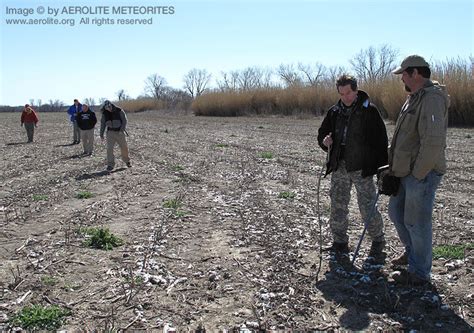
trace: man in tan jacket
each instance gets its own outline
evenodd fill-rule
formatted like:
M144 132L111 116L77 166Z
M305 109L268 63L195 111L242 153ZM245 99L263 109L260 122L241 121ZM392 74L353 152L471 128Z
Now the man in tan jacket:
M396 271L392 276L395 282L404 284L419 285L429 282L432 263L432 216L435 194L442 177L446 170L446 163L445 152L448 117L449 97L445 91L444 86L430 80L431 73L429 65L422 56L412 55L404 59L400 67L394 70L393 74L401 74L401 78L409 95L398 117L395 130L389 150L389 162L391 173L400 178L400 187L397 194L390 197L389 206L389 215L395 226L401 241L405 248L404 254L392 262L397 266L402 265L408 265L407 270Z

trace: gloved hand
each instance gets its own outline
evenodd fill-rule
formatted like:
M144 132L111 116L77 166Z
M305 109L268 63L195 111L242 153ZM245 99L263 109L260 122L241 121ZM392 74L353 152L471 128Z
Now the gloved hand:
M377 184L378 192L382 194L391 195L396 195L398 192L400 184L400 178L392 175L390 169L388 165L378 168L377 175Z

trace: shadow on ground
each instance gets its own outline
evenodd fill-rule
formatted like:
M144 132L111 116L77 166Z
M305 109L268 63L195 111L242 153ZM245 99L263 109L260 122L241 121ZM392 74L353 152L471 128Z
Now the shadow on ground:
M330 270L325 273L325 279L321 280L316 284L316 288L322 292L325 299L336 303L345 310L341 315L338 311L340 327L351 331L370 330L377 330L377 326L384 327L387 323L396 331L407 331L411 330L435 332L473 332L473 327L446 305L443 300L435 285L431 284L420 287L402 286L390 281L379 265L371 265L366 262L361 270L352 266L348 256L341 258L332 257L330 261Z
M19 145L27 144L29 142L13 142L11 143L6 143L6 146L10 146Z
M69 143L67 144L56 145L53 147L63 147L73 146L77 145L73 143Z
M120 172L126 170L126 168L120 168L110 171L105 170L92 173L85 173L75 178L77 180L82 181L80 180L94 179L109 175L115 173Z

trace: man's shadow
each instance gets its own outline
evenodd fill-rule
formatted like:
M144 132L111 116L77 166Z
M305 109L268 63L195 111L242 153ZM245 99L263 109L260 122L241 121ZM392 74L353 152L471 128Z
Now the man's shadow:
M119 172L126 170L126 168L119 168L111 171L109 171L105 170L92 173L85 173L75 178L77 180L82 181L80 180L94 179L109 175L114 173Z
M78 159L86 156L83 154L73 154L75 155L68 156L63 158L63 160L72 159Z
M421 331L455 332L472 332L473 327L445 304L435 285L429 284L416 287L396 284L388 278L379 265L375 265L365 262L362 268L353 267L348 257L333 257L329 256L329 270L325 274L325 278L316 283L316 288L322 292L325 299L336 303L347 310L339 318L340 328L353 331L370 330L377 330L375 326L371 328L370 323L378 321L389 322L395 331L408 331L413 329ZM375 318L379 316L390 320Z
M6 146L10 146L21 145L27 144L27 142L12 142L10 143L6 143Z
M77 144L71 143L67 143L69 144L64 144L56 145L53 147L63 147L74 146Z

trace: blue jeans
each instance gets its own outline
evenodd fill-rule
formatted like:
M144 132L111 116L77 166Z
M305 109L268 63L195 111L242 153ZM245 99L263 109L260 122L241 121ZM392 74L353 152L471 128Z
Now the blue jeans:
M408 271L414 273L421 278L429 281L432 263L432 214L434 203L435 193L442 178L442 175L432 170L424 179L420 181L411 175L401 178L401 182L399 190L396 196L391 196L389 202L388 210L389 216L394 224L400 239L403 244L408 255Z

